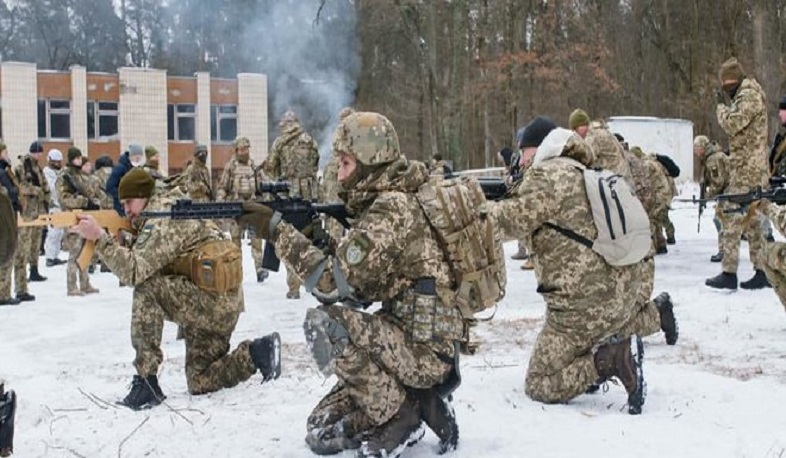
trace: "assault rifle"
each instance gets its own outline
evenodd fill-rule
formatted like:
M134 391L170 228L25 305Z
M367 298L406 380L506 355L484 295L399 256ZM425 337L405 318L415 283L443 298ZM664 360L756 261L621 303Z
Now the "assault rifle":
M301 231L318 221L320 214L325 214L338 220L344 227L350 228L349 215L343 203L327 204L315 203L298 197L282 198L278 195L289 191L289 182L266 182L259 186L259 193L271 193L275 199L271 201L257 201L257 203L264 205L282 214L282 219ZM243 202L194 202L190 200L185 199L176 201L167 211L143 212L140 217L147 218L163 217L176 220L193 219L236 219L244 214ZM263 255L262 267L278 272L280 262L271 243L266 243Z
M86 198L87 200L86 210L97 210L101 207L92 200L84 191L81 187L76 184L70 174L66 173L62 173L62 177L72 192Z
M687 202L701 205L711 201L734 203L744 207L755 201L766 199L778 205L786 204L786 177L777 176L770 178L771 189L764 189L758 187L746 193L728 194L722 194L709 198L698 198L694 195L691 199L674 199L680 202ZM736 212L739 210L730 210L729 212Z
M116 238L121 230L128 231L132 230L130 222L126 219L122 217L114 210L74 210L48 214L39 215L35 220L26 221L20 216L17 222L17 227L49 226L63 228L71 228L79 223L78 215L87 215L92 216L101 227L108 230ZM91 262L95 249L95 242L86 240L76 262L82 270L87 269Z
M701 219L703 212L706 207L706 202L700 202L698 208L698 214L697 233L700 233ZM702 182L700 185L700 199L705 201L706 193L706 184Z
M498 201L510 196L510 192L521 179L523 174L515 174L510 181L501 178L485 177L477 177L476 179L482 189L487 201Z

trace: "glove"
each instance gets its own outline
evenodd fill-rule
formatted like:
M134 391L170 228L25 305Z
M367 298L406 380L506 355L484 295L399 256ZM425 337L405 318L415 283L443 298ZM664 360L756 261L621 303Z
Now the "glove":
M267 240L275 233L275 229L281 219L280 213L277 218L273 218L277 214L270 208L264 205L254 202L243 202L243 214L236 219L241 228L246 227L252 228L258 237Z
M730 103L730 99L728 95L724 90L720 89L719 89L715 91L716 100L718 104L728 105Z
M100 209L100 205L97 202L92 200L88 200L86 207L86 210L90 211L94 210L98 210Z

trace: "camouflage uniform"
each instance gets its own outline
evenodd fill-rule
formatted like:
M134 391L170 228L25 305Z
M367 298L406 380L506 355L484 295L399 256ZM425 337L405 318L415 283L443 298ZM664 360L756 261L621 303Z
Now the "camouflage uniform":
M172 220L160 218L134 221L139 234L130 248L120 247L110 235L104 234L97 242L96 249L101 259L122 282L134 286L131 327L131 340L136 353L134 363L138 374L143 377L155 375L164 357L160 347L164 320L175 322L184 330L186 349L185 367L189 394L201 394L232 386L247 379L257 371L249 350L249 341L242 341L235 350L229 352L231 336L242 309L241 288L225 293L208 293L200 289L186 276L171 273L172 265L177 259L186 256L203 243L223 239L223 234L213 222L208 220ZM166 210L178 199L186 196L176 189L166 194L153 194L145 210L154 211Z
M109 178L112 172L112 167L103 167L95 171L92 176L96 181L101 192L101 205L100 203L102 209L110 209L114 208L113 201L111 196L106 190L106 185Z
M258 185L257 178L257 168L251 158L247 156L243 157L235 154L225 166L217 189L216 201L255 201ZM263 270L261 266L262 256L262 245L260 239L252 238L250 243L252 250L252 255L257 273L258 274ZM228 224L232 239L239 247L241 246L242 232L234 221L229 221ZM238 137L234 142L235 153L239 147L250 147L250 143L246 137Z
M213 200L213 194L211 180L209 170L205 164L195 158L189 164L183 173L186 188L191 199L198 202L209 202Z
M102 201L107 202L106 195L101 192L97 180L93 180L90 176L81 171L81 166L76 166L69 163L62 172L56 183L57 191L60 197L60 203L63 211L86 210L91 206L99 209ZM87 269L81 269L76 263L85 240L78 235L69 232L66 236L66 242L69 252L69 257L67 267L67 289L68 295L81 295L99 291L91 286Z
M20 192L20 200L23 208L22 215L23 220L32 220L43 214L47 214L47 208L49 200L49 189L43 172L36 159L29 155L25 155L21 159L20 165L17 166L15 173ZM15 264L15 280L17 295L21 292L27 292L27 264L33 269L37 270L40 244L43 233L43 227L27 227L19 229L20 239L19 249L21 256L17 256Z
M762 257L762 264L767 277L779 298L785 310L786 308L786 243L780 242L773 242L766 244L764 253ZM777 229L782 235L786 235L786 207L779 206L763 199L758 205L758 209L761 214L769 218Z
M585 141L591 147L596 159L592 165L599 168L609 170L623 177L630 187L635 190L651 220L652 218L648 208L648 203L651 209L653 201L647 167L641 160L633 154L625 150L604 121L592 121ZM632 266L635 272L632 277L637 291L635 313L619 334L626 336L634 334L644 337L659 332L661 328L660 317L657 307L651 299L654 285L654 246L645 260L638 264ZM646 198L648 202L643 202L642 197Z
M702 176L702 186L704 186L705 198L711 198L726 192L729 182L729 159L720 146L714 142L707 142L702 160L703 169ZM722 227L719 216L720 216L719 206L716 206L716 213L713 220L718 230L718 252L722 254Z
M781 125L779 131L774 140L769 159L771 176L777 176L786 177L786 151L786 126Z
M279 223L272 239L279 255L302 278L308 278L315 283L305 285L319 298L332 297L363 303L381 302L382 308L373 315L345 306L328 305L308 310L306 325L307 336L320 369L327 375L334 373L338 376L338 384L317 406L309 417L307 442L314 448L314 441L322 440L326 431L340 426L347 436L392 423L408 404L407 388L428 389L445 381L452 370L457 342L467 340L460 312L452 303L454 280L433 232L414 192L429 179L425 164L408 160L400 155L395 131L387 119L375 113L355 113L346 118L338 127L337 151L363 155L364 169L385 167L385 174L354 172L355 181L344 197L348 209L357 218L346 236L339 242L334 254L328 254L313 246L310 240L287 223ZM311 331L315 318L320 316L332 324L330 360L321 357ZM427 338L416 333L415 311L416 296L422 300L428 296L434 322ZM415 294L415 286L423 279L434 279L436 295ZM374 132L355 136L351 133L364 130ZM368 150L378 151L369 160Z
M663 253L666 249L666 239L663 234L664 228L667 224L669 207L675 194L667 172L663 166L651 155L646 155L644 161L649 173L652 195L653 193L653 204L652 213L650 217L650 225L656 250Z
M539 284L538 289L546 301L546 322L535 343L526 377L526 394L534 400L550 403L565 402L583 393L600 377L593 358L593 349L611 336L619 333L635 312L633 307L640 289L633 277L638 273L635 266L611 267L601 256L585 246L544 225L549 222L571 230L592 240L598 235L586 195L582 171L563 158L544 158L541 162L536 154L534 165L527 171L513 198L490 204L491 215L497 220L504 239L525 238L531 251ZM594 152L577 134L572 133L560 155L589 166L595 163Z
M292 112L287 112L280 123L281 133L274 142L263 168L268 177L285 178L290 184L289 196L294 197L300 197L306 200L317 200L319 196L317 177L319 158L318 146L311 136L303 130ZM288 297L298 297L301 283L299 278L287 267L287 273Z
M322 178L320 200L321 202L330 203L340 202L339 192L340 188L338 181L338 156L336 151L331 151L331 157L324 169ZM333 240L339 240L343 234L344 230L341 224L333 218L326 218L325 223L326 230ZM352 108L344 107L339 114L339 121L341 121L351 114L355 112ZM336 143L334 138L331 144Z
M743 193L751 191L758 186L768 187L768 178L767 153L766 148L768 131L766 101L766 96L760 85L752 78L746 77L742 81L734 97L729 105L718 103L716 110L717 118L721 127L729 136L729 193ZM738 210L739 206L735 204L725 203L721 206L721 219L723 227L722 246L724 255L722 263L723 272L736 274L739 262L739 249L741 236L744 230L748 240L751 260L756 270L761 270L760 252L764 242L764 236L761 230L762 224L760 219L751 222L746 230L743 226L744 212L727 213L723 210Z
M27 256L26 252L16 249L12 257L13 262L9 262L6 266L0 268L0 301L11 301L11 290L12 274L17 265L23 263ZM0 175L4 176L4 183L10 186L14 189L12 193L18 193L18 187L17 182L10 164L3 159L0 159ZM24 280L25 289L20 289L19 274L14 276L17 280L16 287L17 296L20 293L26 293L26 276ZM15 219L18 209L13 201L14 199L8 198L13 202L11 207L12 213L11 217ZM22 242L21 237L22 230L18 230L16 235L17 241L17 246ZM7 197L8 193L4 186L0 184L0 188ZM15 198L18 203L18 195ZM22 276L25 276L23 272Z

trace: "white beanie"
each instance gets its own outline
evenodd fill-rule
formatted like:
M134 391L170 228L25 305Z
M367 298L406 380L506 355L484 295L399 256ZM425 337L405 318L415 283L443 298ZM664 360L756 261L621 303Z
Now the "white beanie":
M63 160L63 156L61 151L57 149L50 149L48 153L48 160L53 161L61 161Z

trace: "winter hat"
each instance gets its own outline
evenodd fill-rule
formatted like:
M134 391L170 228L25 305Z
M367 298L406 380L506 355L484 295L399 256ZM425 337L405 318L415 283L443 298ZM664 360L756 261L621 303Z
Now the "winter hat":
M719 77L721 82L733 80L734 81L741 81L744 77L744 73L743 69L741 65L734 56L726 61L722 64L719 73Z
M130 144L127 149L127 150L129 157L132 156L142 156L144 153L144 149L138 144Z
M694 148L706 148L709 144L710 142L708 137L703 135L700 135L695 137L694 142Z
M148 198L152 196L155 184L154 180L150 174L145 170L141 168L133 168L121 179L118 190L118 198L121 200L132 198Z
M153 146L150 145L146 146L144 152L147 160L151 160L150 159L159 155L159 154L158 150Z
M110 167L110 168L114 166L114 164L112 160L109 156L105 155L100 157L95 161L95 169L98 170L105 167Z
M537 117L526 126L519 143L519 148L533 147L537 147L541 144L543 140L551 131L557 127L555 123L548 117Z
M57 149L50 149L47 156L49 161L62 161L63 157L61 151Z
M499 153L503 160L506 166L510 166L510 164L513 152L509 147L504 147Z
M30 153L42 153L43 151L43 146L41 142L39 141L35 141L31 143L29 150Z
M82 155L81 150L78 148L73 146L68 149L67 153L67 157L68 163L72 163L75 158L82 157Z
M581 126L585 126L589 125L590 121L589 116L584 110L580 109L576 109L570 114L569 121L569 126L571 130L575 130L577 128Z

